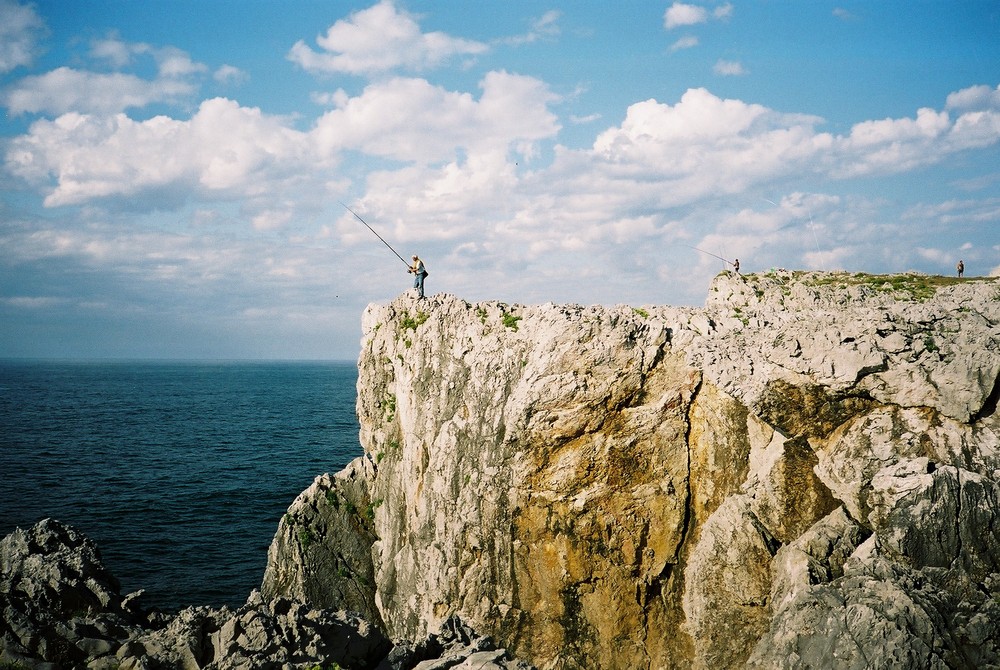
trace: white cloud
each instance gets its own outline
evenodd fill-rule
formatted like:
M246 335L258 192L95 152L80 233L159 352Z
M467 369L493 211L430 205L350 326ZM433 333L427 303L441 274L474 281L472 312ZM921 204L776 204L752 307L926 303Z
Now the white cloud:
M478 102L470 94L448 91L421 79L398 78L368 86L360 96L349 98L345 95L336 96L338 108L327 113L317 122L313 137L324 153L357 148L371 154L414 163L430 163L451 160L460 148L470 151L480 151L504 148L518 140L538 140L553 136L559 129L556 116L548 110L548 104L557 100L544 83L534 78L501 72L489 72L481 82L482 94Z
M561 13L557 10L550 10L541 17L533 21L530 29L527 33L498 40L502 43L516 46L520 45L533 43L543 39L552 38L556 37L562 32L557 22L561 17Z
M843 159L840 165L831 170L835 177L848 177L875 173L888 174L908 171L921 166L939 163L947 156L961 150L991 146L1000 140L1000 110L969 111L952 120L948 112L922 108L914 118L890 119L867 121L856 124L848 136L838 138L838 152Z
M151 80L124 72L96 72L63 66L44 74L23 77L0 93L0 103L7 107L10 114L39 113L55 115L71 112L108 114L155 103L174 103L192 95L197 88L190 78L207 70L205 65L192 61L187 53L174 47L155 48L145 43L128 43L113 35L93 41L89 53L90 57L119 69L133 64L137 57L145 56L154 60L157 66L158 76Z
M670 50L672 52L695 47L699 44L698 38L694 36L686 36L679 39L671 45Z
M237 85L242 84L248 81L249 77L248 73L235 66L224 64L216 69L212 76L217 82L228 85Z
M717 7L713 10L713 17L720 20L727 19L732 16L733 12L733 5L728 2L724 4Z
M747 74L747 72L741 63L734 61L719 59L713 67L713 72L722 76L739 76Z
M399 10L392 0L383 0L372 7L352 14L350 19L337 21L328 29L326 34L317 38L317 44L323 51L315 51L300 40L290 50L288 58L310 72L338 72L361 75L370 75L400 69L419 71L437 67L451 57L475 55L486 52L488 48L484 43L452 37L442 32L422 33L416 20L409 14Z
M112 34L106 38L92 40L90 54L92 58L105 61L115 68L120 69L132 63L135 55L148 53L150 49L149 44L139 43L129 43L122 40L116 35Z
M61 67L41 75L24 77L0 94L0 102L14 115L29 113L43 113L57 115L69 112L96 113L114 113L125 109L142 107L159 102L173 102L193 94L195 90L194 85L184 80L169 78L150 81L125 73L96 73Z
M1000 111L1000 86L993 88L983 85L971 87L949 94L946 101L946 109L951 110L974 111Z
M708 11L703 7L679 2L675 2L665 11L664 18L664 25L667 30L682 26L694 25L707 21L709 16Z
M733 13L733 5L728 2L715 8L710 12L706 7L680 2L674 2L664 13L664 27L669 30L678 27L695 25L706 22L711 18L722 20L728 19Z
M38 50L37 42L46 29L44 23L31 5L22 5L12 0L0 0L0 74L10 72L16 68L29 65L33 62Z
M69 113L52 120L35 121L28 134L10 141L5 159L8 171L47 191L46 206L72 205L114 196L134 196L144 193L157 203L156 192L178 190L181 201L194 192L206 197L253 197L267 187L261 182L282 181L293 169L294 161L305 151L305 135L284 126L282 120L221 98L204 101L190 121L180 121L161 116L137 122L122 114L107 117Z
M192 61L187 53L174 47L166 47L152 51L158 65L160 78L179 78L207 71L207 67L203 64Z

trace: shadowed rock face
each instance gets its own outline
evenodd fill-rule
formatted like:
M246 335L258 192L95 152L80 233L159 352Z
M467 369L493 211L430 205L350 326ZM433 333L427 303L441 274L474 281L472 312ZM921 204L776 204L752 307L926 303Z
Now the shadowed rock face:
M117 582L102 564L97 547L77 530L48 518L28 529L17 529L0 542L0 666L14 668L119 670L170 669L233 670L251 668L334 668L407 670L421 663L424 668L474 667L483 670L530 670L530 665L517 660L455 616L444 622L439 631L415 642L399 641L393 645L374 625L350 612L313 608L304 602L277 597L268 600L255 590L240 608L189 607L175 614L143 611L136 605L141 593L120 596Z
M370 306L364 316L357 403L365 456L341 474L356 496L351 510L333 509L318 498L341 483L314 485L288 511L295 524L328 528L311 564L286 528L271 552L272 596L295 589L339 607L346 588L322 568L339 556L366 575L365 549L370 549L371 584L355 580L363 606L373 607L391 637L418 638L457 614L540 668L819 667L832 657L850 667L968 667L998 662L998 474L1000 470L1000 424L995 415L1000 359L1000 284L989 281L946 282L929 278L780 273L761 276L718 276L704 309L470 304L451 296Z

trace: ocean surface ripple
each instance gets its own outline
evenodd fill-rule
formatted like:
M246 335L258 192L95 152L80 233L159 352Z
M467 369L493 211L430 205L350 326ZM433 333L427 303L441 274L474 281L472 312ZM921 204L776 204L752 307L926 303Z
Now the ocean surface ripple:
M50 516L77 527L99 545L106 565L121 580L123 593L145 588L144 605L169 611L190 605L240 605L261 582L269 543L287 506L319 473L336 472L361 453L355 409L357 369L353 362L136 362L0 361L0 536Z

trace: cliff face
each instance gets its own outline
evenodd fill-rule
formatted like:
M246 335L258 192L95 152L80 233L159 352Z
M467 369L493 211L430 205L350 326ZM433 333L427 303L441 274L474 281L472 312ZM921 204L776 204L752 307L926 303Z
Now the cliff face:
M344 591L357 591L352 607L382 622L392 637L419 638L455 614L542 668L818 667L835 657L842 667L964 667L1000 663L1000 421L995 414L1000 378L1000 283L780 272L761 276L718 276L704 309L470 304L449 296L370 306L364 316L357 403L365 457L334 478L322 478L291 507L275 538L264 594L306 597L324 606L344 606Z

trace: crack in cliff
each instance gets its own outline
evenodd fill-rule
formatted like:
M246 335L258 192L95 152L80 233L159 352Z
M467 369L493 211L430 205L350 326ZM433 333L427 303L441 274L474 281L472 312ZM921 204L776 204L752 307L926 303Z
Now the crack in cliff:
M687 544L688 536L692 529L694 515L692 485L692 452L691 441L692 421L691 412L701 391L703 383L703 377L699 375L697 383L692 391L684 415L684 436L686 465L684 512L681 529L680 540L674 559L675 563L680 560L680 556Z
M978 422L994 415L997 409L998 401L1000 401L1000 375L998 375L989 394L981 407L971 418L971 423L974 424Z

